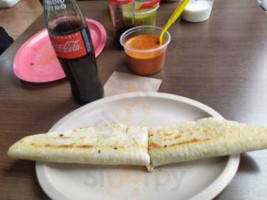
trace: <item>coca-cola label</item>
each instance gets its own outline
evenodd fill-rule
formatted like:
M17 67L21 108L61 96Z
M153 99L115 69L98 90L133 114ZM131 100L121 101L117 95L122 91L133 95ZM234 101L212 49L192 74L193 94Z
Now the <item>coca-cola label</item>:
M114 5L122 5L127 4L133 2L133 0L108 0L109 2L109 4Z
M50 34L50 38L53 46L58 57L65 59L73 59L81 57L87 54L87 50L91 50L87 48L86 47L82 35L80 31L67 35L54 35Z

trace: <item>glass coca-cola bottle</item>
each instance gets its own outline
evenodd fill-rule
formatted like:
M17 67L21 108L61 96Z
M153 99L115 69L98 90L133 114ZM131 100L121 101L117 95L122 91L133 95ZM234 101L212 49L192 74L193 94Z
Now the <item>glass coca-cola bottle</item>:
M46 24L49 34L50 39L59 60L63 68L71 87L73 96L78 103L82 105L103 97L103 87L99 79L94 50L90 33L83 15L76 1L77 0L44 0L44 13L46 20Z

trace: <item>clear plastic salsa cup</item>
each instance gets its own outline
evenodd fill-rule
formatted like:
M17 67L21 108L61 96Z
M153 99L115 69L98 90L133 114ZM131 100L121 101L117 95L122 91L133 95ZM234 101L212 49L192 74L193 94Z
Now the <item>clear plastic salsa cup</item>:
M159 3L148 8L144 8L138 9L142 2L139 2L135 1L134 18L134 26L148 25L152 25L154 26L156 25L157 11L159 7ZM133 19L132 12L128 10L130 9L128 7L124 7L123 10L123 17L124 21L129 21Z
M145 76L154 74L162 70L164 66L167 47L171 40L171 36L170 36L169 32L166 32L163 38L163 44L159 45L158 38L162 28L154 26L139 26L130 29L123 33L120 39L120 42L124 49L126 56L129 69L136 74Z
M138 6L138 2L136 2L135 9L134 25L136 26L147 25L151 25L155 26L156 25L157 11L159 8L159 3L149 8L147 8L137 9L140 4Z

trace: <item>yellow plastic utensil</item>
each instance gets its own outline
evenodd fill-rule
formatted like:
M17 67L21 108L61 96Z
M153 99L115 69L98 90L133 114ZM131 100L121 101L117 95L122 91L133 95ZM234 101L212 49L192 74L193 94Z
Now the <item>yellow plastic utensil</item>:
M160 34L159 39L160 44L162 44L163 38L163 37L166 32L173 24L179 17L185 8L187 4L188 4L190 0L183 0L177 7L165 25Z

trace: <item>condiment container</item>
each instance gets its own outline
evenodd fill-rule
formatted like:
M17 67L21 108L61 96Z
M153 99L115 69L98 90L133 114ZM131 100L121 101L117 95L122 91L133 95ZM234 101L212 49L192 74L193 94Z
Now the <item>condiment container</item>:
M266 11L267 11L267 0L260 0L262 1L258 1L263 9Z
M184 10L182 14L182 19L189 22L202 22L208 19L209 19L214 1L215 0L191 0Z
M124 48L128 64L129 69L136 74L145 76L154 74L160 71L164 66L167 47L171 40L171 35L167 31L163 39L163 44L159 44L158 38L162 28L154 26L139 26L130 29L121 35L120 42Z
M152 7L143 8L139 9L139 6L144 2L140 1L135 1L135 20L134 24L135 26L148 25L156 25L157 12L159 8L159 3L156 4L151 6Z
M180 0L161 0L162 3L166 2L167 3L176 2L180 2Z

